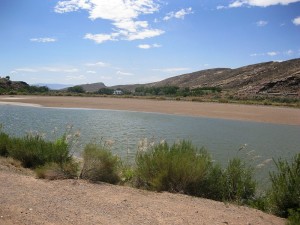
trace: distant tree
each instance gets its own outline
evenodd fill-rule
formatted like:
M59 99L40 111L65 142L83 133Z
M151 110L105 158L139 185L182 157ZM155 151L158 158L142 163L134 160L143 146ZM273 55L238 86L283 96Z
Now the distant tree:
M114 89L106 88L101 88L96 92L99 94L108 95L112 95L114 93Z
M69 92L78 93L85 93L84 89L82 88L84 87L79 86L73 86L75 87L70 87L66 90Z
M10 76L8 76L4 77L8 80L10 80Z

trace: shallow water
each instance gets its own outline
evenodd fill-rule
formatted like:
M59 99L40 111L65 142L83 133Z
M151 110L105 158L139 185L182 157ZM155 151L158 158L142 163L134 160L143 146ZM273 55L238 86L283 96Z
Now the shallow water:
M75 130L80 130L81 136L80 141L81 147L79 146L76 151L80 151L83 145L92 141L98 142L105 140L110 140L114 143L111 150L124 158L132 159L138 147L138 142L147 137L148 142L155 141L165 140L170 143L183 139L191 140L194 145L208 149L214 159L224 164L233 157L237 156L245 158L250 162L256 155L261 157L253 160L253 164L258 164L267 159L280 157L288 159L300 151L300 126L280 125L263 123L216 119L149 113L105 110L70 109L52 108L42 108L4 105L0 105L0 123L2 123L4 131L10 134L21 136L30 131L38 131L46 134L46 138L53 139L63 133L68 125L72 125ZM246 144L246 147L239 151L240 147ZM57 129L57 133L51 132Z

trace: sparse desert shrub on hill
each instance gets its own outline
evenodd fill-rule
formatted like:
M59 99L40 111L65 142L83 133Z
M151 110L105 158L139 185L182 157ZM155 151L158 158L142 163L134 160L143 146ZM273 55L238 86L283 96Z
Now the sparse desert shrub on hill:
M291 163L285 160L280 159L275 163L278 171L270 173L270 177L272 185L270 192L270 201L272 208L272 210L276 215L284 217L288 217L290 211L299 213L298 209L300 209L300 154L297 154L293 159Z
M112 152L106 147L102 145L88 144L85 148L83 154L83 167L80 176L80 178L92 181L98 181L110 183L115 184L119 182L120 180L119 172L120 160L118 156L112 154Z
M203 149L196 149L190 142L182 141L181 142L170 146L166 143L162 143L154 146L147 152L139 151L136 156L136 167L137 165L136 174L138 182L136 186L140 186L150 190L188 193L190 186L203 180L208 172L209 165L212 163L209 154Z

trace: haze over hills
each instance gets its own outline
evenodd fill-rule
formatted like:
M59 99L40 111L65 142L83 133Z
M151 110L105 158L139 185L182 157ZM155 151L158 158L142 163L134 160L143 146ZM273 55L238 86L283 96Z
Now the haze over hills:
M251 65L246 66L234 69L226 68L219 68L204 70L172 77L166 79L158 82L144 84L120 85L109 87L115 89L125 89L130 91L134 91L136 87L143 86L149 87L172 86L195 88L200 87L221 87L222 89L231 91L236 94L243 95L267 94L282 95L289 95L300 96L300 58L281 62L268 62ZM98 89L106 87L103 83L97 83L91 84L80 85L87 91L97 91Z

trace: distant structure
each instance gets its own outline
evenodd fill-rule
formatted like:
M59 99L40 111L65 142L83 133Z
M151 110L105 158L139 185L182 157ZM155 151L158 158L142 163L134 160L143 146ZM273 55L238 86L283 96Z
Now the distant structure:
M122 95L123 93L123 91L121 90L116 90L112 93L115 95Z

